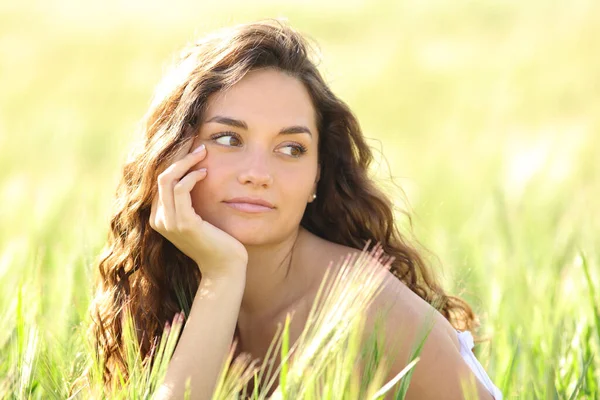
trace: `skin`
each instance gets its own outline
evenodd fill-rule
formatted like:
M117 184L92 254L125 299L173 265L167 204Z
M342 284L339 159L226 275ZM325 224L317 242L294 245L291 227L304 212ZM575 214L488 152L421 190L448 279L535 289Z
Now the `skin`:
M268 68L250 71L243 79L227 91L213 94L208 100L208 106L191 149L205 143L207 155L190 169L207 168L206 176L197 182L190 193L193 208L200 217L232 236L244 245L248 253L246 283L237 324L239 344L237 352L246 352L257 358L264 357L278 324L284 321L286 313L294 311L289 342L294 343L303 329L318 286L329 263L358 250L326 241L300 227L301 218L316 189L320 171L318 163L318 136L314 108L307 90L299 80L282 72ZM438 313L434 311L434 325L410 384L409 398L462 398L458 378L472 379L473 375L459 353L459 344L453 327ZM397 342L409 344L433 309L390 273L383 289L369 311L364 339L369 335L378 312L387 307L390 313L385 326L387 354L396 359L387 381L405 367L411 345L397 346ZM263 198L276 207L267 213L249 214L234 210L223 201L242 196ZM222 116L244 121L247 128L209 120ZM281 129L293 126L305 126L311 133L278 134ZM477 382L477 390L481 398L492 398L484 387ZM293 146L300 144L307 149L302 155ZM228 136L213 138L223 132L231 132Z
M299 226L304 210L315 192L319 174L318 157L318 134L313 107L307 91L298 80L280 72L270 69L252 71L227 92L215 94L209 97L207 110L192 148L206 144L206 157L192 169L207 168L207 175L190 192L193 208L203 219L226 232L244 244L248 253L246 284L240 314L254 319L271 317L279 312L280 307L303 296L312 283L313 273L292 263L289 277L285 278L293 244L305 247L304 237ZM245 196L263 198L276 207L267 213L249 214L234 210L222 201ZM216 122L206 122L217 116L224 116L244 121L249 129L244 129ZM307 127L313 136L306 133L277 135L282 128L298 125ZM306 148L307 152L299 157L292 157L298 151L292 147L300 144ZM237 133L239 137L227 136L216 139L210 137L227 131Z

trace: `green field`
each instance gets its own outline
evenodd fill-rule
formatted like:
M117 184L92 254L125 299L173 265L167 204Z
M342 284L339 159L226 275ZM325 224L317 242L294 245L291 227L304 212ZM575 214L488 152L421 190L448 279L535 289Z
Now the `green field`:
M106 238L113 194L137 124L147 108L154 87L177 51L196 36L217 27L268 17L286 16L292 25L317 40L321 49L321 70L335 91L355 112L377 155L372 172L413 218L414 236L433 253L427 256L451 293L463 295L479 315L482 335L490 339L476 346L476 354L506 398L533 399L600 398L600 9L600 1L430 0L317 2L223 1L220 5L197 2L85 2L57 1L0 2L0 398L63 398L85 355L80 330L92 293L93 262ZM399 212L397 221L408 231L407 221Z

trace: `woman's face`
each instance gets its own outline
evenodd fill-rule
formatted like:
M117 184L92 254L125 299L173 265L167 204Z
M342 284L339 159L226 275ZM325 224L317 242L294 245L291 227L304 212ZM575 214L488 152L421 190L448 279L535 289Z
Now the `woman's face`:
M207 149L207 157L192 169L207 168L207 175L205 179L197 183L191 192L192 206L203 219L230 234L245 245L263 244L283 239L298 228L308 202L312 201L319 175L318 158L318 135L314 108L306 88L299 80L274 69L269 68L251 71L228 91L212 94L208 100L208 105L192 149L204 143ZM272 204L273 208L258 210L249 205L231 203L232 199L244 197L264 200Z

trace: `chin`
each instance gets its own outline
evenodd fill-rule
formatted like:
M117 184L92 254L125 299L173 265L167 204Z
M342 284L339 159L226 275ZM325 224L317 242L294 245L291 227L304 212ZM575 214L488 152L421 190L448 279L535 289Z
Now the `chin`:
M233 237L244 245L249 246L261 245L269 243L273 241L276 234L276 231L273 226L273 221L262 221L258 219L253 220L251 219L226 217L217 221L207 221Z
M270 243L273 239L271 234L273 230L265 229L240 229L238 228L228 232L232 236L244 245L247 246L255 246L262 245Z

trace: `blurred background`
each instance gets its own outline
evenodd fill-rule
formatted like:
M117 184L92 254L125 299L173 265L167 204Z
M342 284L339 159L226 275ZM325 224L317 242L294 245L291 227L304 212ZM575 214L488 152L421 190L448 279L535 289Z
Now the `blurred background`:
M320 46L320 68L333 90L353 108L377 156L372 171L402 208L411 211L415 238L432 251L431 261L448 290L467 299L479 315L487 341L478 346L477 355L505 395L522 398L557 398L598 394L600 361L593 357L600 345L600 317L598 311L600 227L600 2L593 0L551 1L534 0L262 1L12 1L0 1L0 326L7 327L0 335L0 358L7 357L17 317L41 331L38 347L51 340L66 348L74 327L83 319L91 295L92 263L105 241L113 194L137 124L149 105L152 90L183 45L212 29L268 17L283 17ZM399 223L408 228L407 220L399 214Z

